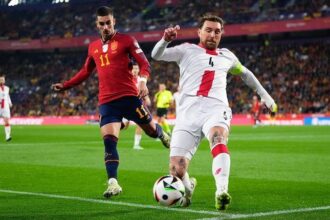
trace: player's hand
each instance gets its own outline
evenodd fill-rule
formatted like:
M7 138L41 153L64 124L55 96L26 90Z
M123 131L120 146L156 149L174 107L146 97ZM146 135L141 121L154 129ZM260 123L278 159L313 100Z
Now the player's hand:
M149 92L149 91L146 85L146 82L142 81L140 81L138 85L138 93L139 91L138 97L142 99L143 98L147 96Z
M181 26L177 25L174 27L170 27L166 29L165 28L163 39L164 37L164 40L168 42L172 41L177 38L177 33L179 29L180 31L180 27Z
M276 114L278 110L278 107L276 103L273 103L270 107L270 109L269 107L271 117L275 117Z
M58 92L64 90L64 87L62 83L56 83L51 85L52 90L55 90L53 91Z

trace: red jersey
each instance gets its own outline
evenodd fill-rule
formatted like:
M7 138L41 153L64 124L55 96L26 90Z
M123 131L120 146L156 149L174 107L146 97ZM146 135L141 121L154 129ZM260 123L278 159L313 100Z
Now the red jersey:
M99 105L103 104L116 99L126 96L137 96L138 94L136 83L129 67L130 56L134 58L140 67L140 75L148 77L150 73L150 65L139 45L135 39L127 34L116 33L106 44L103 44L101 39L95 41L89 44L88 55L84 65L79 72L74 75L71 79L63 83L64 89L67 89L77 85L87 79L94 70L96 68L98 74L99 84Z
M252 112L254 113L258 113L260 110L261 105L260 105L259 101L255 100L257 101L253 101L252 108Z

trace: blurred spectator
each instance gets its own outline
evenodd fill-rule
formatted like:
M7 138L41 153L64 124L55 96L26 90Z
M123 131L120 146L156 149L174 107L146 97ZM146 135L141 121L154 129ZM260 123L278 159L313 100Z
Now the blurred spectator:
M97 8L97 6L107 4L115 8L115 14L117 23L116 26L120 32L150 31L151 30L162 29L170 24L178 24L183 27L193 27L197 26L196 19L203 14L208 13L213 13L223 18L227 24L238 23L247 23L265 21L296 19L308 19L329 16L330 10L326 0L266 0L244 0L236 1L226 0L222 1L212 0L202 0L192 1L186 0L174 1L170 4L166 4L166 1L152 0L144 0L126 1L124 5L120 0L107 1L101 0L96 1L86 0L73 1L69 3L53 4L48 3L8 7L0 7L0 21L1 25L0 34L0 39L14 39L56 37L72 37L84 35L94 35L95 31L90 27L94 27L95 17L90 15L90 11Z

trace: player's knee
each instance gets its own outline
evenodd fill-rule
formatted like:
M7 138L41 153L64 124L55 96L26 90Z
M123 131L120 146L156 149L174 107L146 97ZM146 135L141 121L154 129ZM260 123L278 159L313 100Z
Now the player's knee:
M212 133L210 139L211 145L214 146L217 144L222 144L227 145L228 140L228 136L227 132L223 131L216 131Z
M212 133L210 139L211 151L213 158L214 158L220 154L225 153L229 154L228 147L227 148L228 137L228 133L225 129L221 128L219 129L215 129Z

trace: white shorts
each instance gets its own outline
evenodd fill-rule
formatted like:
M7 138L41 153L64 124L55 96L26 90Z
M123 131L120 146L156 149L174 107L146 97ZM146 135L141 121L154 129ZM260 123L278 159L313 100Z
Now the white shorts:
M5 109L0 109L0 117L9 118L11 117L10 113L10 109L8 108L3 108Z
M190 160L191 160L197 149L201 140L205 136L209 141L209 132L212 127L219 126L224 128L229 131L232 114L231 109L216 99L205 97L185 97L184 105L180 105L179 110L178 108L179 113L176 119L176 124L173 131L171 141L170 152L170 156L183 156Z

